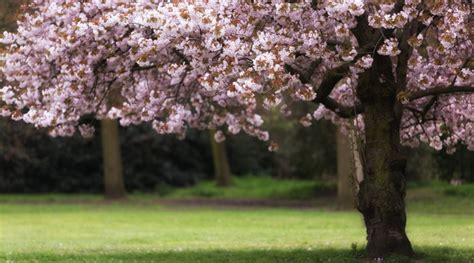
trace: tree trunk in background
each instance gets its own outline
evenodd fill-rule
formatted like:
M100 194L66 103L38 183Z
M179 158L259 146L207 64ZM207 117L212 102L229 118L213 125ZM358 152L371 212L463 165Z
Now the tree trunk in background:
M102 143L103 157L104 177L105 197L108 199L118 199L126 197L126 191L125 189L122 171L122 164L120 146L118 123L117 120L105 119L101 121L101 131Z
M349 208L354 206L355 202L354 173L355 172L353 164L353 154L351 144L351 138L347 135L338 130L336 138L337 144L337 195L338 203L339 207L345 208Z
M25 0L1 0L0 3L0 26L1 32L6 31L4 30L11 31L16 30L17 25L16 22L16 16L21 5L22 4L26 2Z
M215 178L217 186L225 187L230 186L232 182L231 177L231 173L228 161L226 149L224 142L219 143L215 140L214 136L216 131L214 130L210 130L210 138L212 150L214 169Z
M353 208L356 204L356 199L358 188L358 182L363 181L363 169L356 135L354 130L349 132L351 133L347 135L338 130L336 138L337 148L337 178L338 183L337 187L338 195L338 206L344 208Z

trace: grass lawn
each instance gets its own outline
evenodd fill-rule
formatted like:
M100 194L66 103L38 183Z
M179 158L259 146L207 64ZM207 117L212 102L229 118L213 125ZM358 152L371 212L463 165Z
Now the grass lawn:
M214 181L204 181L192 187L164 190L163 196L167 198L193 198L197 197L206 198L233 199L272 199L295 200L305 200L312 199L332 193L336 193L337 189L335 183L317 181L313 180L298 180L282 179L278 180L265 176L247 176L245 177L234 177L232 182L234 186L226 188L220 188L216 186Z
M290 208L248 208L167 206L151 195L136 195L124 202L113 203L100 201L100 197L91 195L28 195L1 195L0 200L0 262L7 262L364 262L361 256L364 243L364 229L359 214L351 211L338 211L329 207L308 209ZM408 234L422 259L416 262L474 262L474 220L473 199L466 187L453 190L446 186L424 187L418 187L409 193L409 211ZM405 262L400 258L392 258L390 262ZM191 196L182 194L176 196Z

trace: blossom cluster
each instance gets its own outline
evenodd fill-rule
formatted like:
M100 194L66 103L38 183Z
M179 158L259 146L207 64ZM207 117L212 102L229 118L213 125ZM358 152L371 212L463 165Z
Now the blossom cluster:
M397 56L403 55L399 46L406 40L412 50L409 60L405 92L451 85L473 85L473 70L465 66L467 58L472 57L472 45L468 31L469 7L462 1L438 1L433 5L417 0L408 0L400 6L394 1L385 1L382 5L360 0L286 2L281 0L255 1L204 0L200 1L120 0L34 0L26 14L18 21L18 33L4 33L1 42L7 48L2 56L0 73L7 83L0 91L2 115L50 129L53 135L68 136L78 131L85 136L91 136L94 130L83 121L84 116L119 119L122 125L149 122L158 133L184 136L188 128L217 129L216 140L223 141L226 134L236 134L243 131L262 140L269 140L269 134L263 128L262 111L276 109L289 116L294 103L317 102L324 77L334 69L347 64L350 68L327 96L344 107L351 108L359 104L358 91L360 75L371 69L375 56L390 56L396 69ZM473 106L474 97L465 93L437 97L436 104L425 113L421 124L419 114L432 97L408 101L404 110L401 140L414 146L422 140L437 148L463 142L474 148ZM321 103L316 111L297 117L303 125L309 126L314 119L326 118L346 127L364 128L363 113L347 120ZM353 32L362 16L371 28L382 32L380 38L367 47L359 43ZM399 36L407 25L415 22L425 26L404 40ZM385 36L384 31L396 31L390 36ZM272 141L270 149L278 149Z

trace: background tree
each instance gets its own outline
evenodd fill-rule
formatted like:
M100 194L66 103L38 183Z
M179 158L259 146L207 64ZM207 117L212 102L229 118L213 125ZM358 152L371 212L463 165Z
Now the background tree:
M23 17L21 30L16 34L6 34L2 40L8 47L2 70L10 84L1 90L3 102L2 114L41 127L50 127L53 135L73 135L77 129L86 137L93 132L91 127L82 121L83 116L93 115L99 118L119 118L122 125L150 122L158 133L184 135L188 128L227 130L231 135L243 131L264 141L269 140L269 133L262 129L263 120L259 113L263 109L278 109L285 115L291 115L290 106L300 102L316 103L319 107L315 112L296 117L306 126L314 119L328 118L343 127L354 127L364 143L361 149L364 177L359 186L358 210L362 213L367 230L367 252L370 257L384 257L392 253L413 256L413 249L405 231L406 222L405 203L405 157L401 144L416 146L423 141L438 150L454 151L456 144L462 143L474 150L474 135L472 97L473 72L469 65L473 49L468 30L470 6L463 0L434 2L408 1L385 1L381 4L357 0L337 1L313 1L309 3L184 3L154 3L139 1L119 1L113 4L93 1L82 2L47 0L35 5L33 15ZM120 104L112 106L110 93L120 94ZM270 141L269 150L277 150L278 144Z
M338 167L337 178L338 183L337 186L339 205L343 207L354 207L357 203L357 195L359 188L359 183L364 179L363 166L360 154L360 143L357 139L357 135L354 131L344 132L339 130L337 134L337 149L338 153L337 162Z
M101 130L103 158L104 182L105 197L111 199L120 199L126 197L126 193L123 176L122 159L121 155L118 122L114 120L105 119L101 121Z
M340 207L346 208L353 207L356 203L356 198L357 170L356 159L358 152L354 148L353 144L351 140L350 135L344 133L338 130L336 137L337 151L337 196L338 202Z
M14 31L16 27L16 21L18 9L21 4L26 2L27 1L17 0L5 0L0 3L0 26L3 32L5 30L10 31Z
M231 177L231 173L228 159L227 154L226 146L223 140L221 133L217 133L215 130L211 129L210 131L210 140L212 151L213 162L214 168L214 174L216 182L218 186L226 187L231 185L232 181Z
M103 173L104 179L104 185L105 197L115 199L124 198L126 195L123 178L122 167L118 129L118 125L116 121L104 120L101 123L102 142L104 169ZM0 9L0 25L4 27L4 29L11 31L15 30L16 26L16 17L22 4L27 3L27 1L17 1L7 0L2 2Z
M269 131L272 136L273 140L278 142L280 149L276 152L271 152L272 161L272 174L278 178L295 179L334 180L337 172L336 151L336 130L334 125L328 121L324 121L313 123L309 126L303 126L295 116L299 116L315 110L314 105L301 104L291 106L292 116L282 116L280 112L276 111L269 112L264 114L265 124L265 128Z

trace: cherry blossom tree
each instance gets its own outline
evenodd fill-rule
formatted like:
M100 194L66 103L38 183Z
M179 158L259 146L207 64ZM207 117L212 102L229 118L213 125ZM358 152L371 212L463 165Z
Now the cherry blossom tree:
M278 110L286 116L298 118L303 125L310 126L313 120L325 118L358 135L365 178L359 182L358 209L363 215L367 231L367 252L370 257L383 257L392 253L413 255L412 247L405 231L405 159L401 145L416 146L423 142L438 150L454 151L456 145L462 143L474 150L474 75L472 65L473 46L469 34L471 8L468 0L383 0L241 1L219 0L185 1L135 0L34 0L29 7L30 11L20 18L18 33L5 33L1 41L5 46L1 72L8 83L0 92L3 100L1 107L2 115L30 123L39 128L49 128L52 136L68 136L78 131L85 136L91 136L94 132L91 126L83 122L84 116L118 119L122 125L150 122L157 133L184 136L188 128L217 129L215 139L222 142L227 135L243 132L269 142L269 150L276 150L278 145L262 127L261 111ZM293 116L290 107L296 103L316 103L319 109L301 116Z

